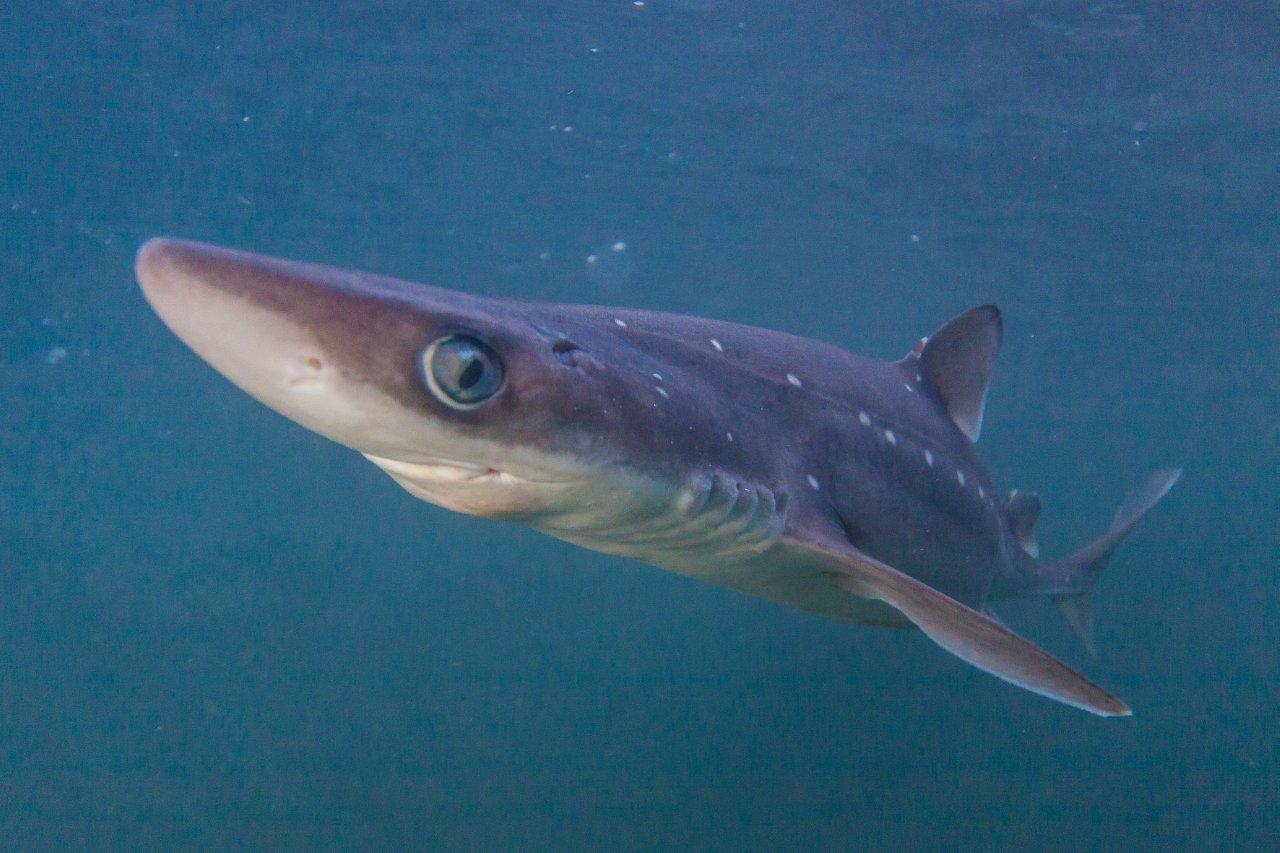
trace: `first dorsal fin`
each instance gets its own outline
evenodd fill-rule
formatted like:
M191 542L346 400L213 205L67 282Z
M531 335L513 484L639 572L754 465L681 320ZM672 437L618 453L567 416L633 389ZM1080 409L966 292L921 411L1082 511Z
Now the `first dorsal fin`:
M1009 494L1005 509L1011 532L1022 549L1032 557L1039 558L1039 545L1033 530L1041 510L1041 501L1037 494L1013 490Z
M985 305L970 310L954 319L932 336L923 340L900 364L915 361L921 381L933 390L958 428L972 441L976 442L980 435L990 373L1002 338L1002 319L998 308L993 305Z

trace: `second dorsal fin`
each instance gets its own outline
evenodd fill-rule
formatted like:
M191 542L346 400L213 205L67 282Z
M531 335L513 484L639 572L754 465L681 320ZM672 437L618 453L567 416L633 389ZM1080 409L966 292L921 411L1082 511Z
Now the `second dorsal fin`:
M914 360L921 379L938 397L953 422L970 440L976 442L980 435L990 374L1002 338L1002 319L998 308L993 305L985 305L970 310L954 319L932 336L921 341L916 350L899 364Z
M1033 558L1039 558L1039 546L1033 529L1041 510L1041 501L1035 493L1026 493L1013 490L1009 494L1005 509L1011 532L1022 549Z

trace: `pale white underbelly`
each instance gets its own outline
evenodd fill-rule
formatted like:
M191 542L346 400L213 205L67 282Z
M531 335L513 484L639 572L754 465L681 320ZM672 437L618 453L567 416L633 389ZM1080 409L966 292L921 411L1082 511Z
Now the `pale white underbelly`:
M898 621L882 604L857 597L831 581L823 567L810 565L789 551L784 538L790 508L787 495L716 472L698 473L682 485L672 485L620 469L561 479L532 479L450 465L407 464L369 457L415 496L457 511L521 522L552 536L600 552L626 557L783 605L845 621L884 624Z

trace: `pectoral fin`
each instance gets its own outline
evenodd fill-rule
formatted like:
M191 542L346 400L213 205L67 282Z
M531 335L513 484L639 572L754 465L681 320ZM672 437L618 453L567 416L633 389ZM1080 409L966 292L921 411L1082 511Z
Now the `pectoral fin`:
M792 540L786 544L827 567L836 583L856 595L884 602L898 610L937 644L970 664L1015 685L1100 716L1128 716L1132 712L1122 701L989 617L851 547L833 547L818 543Z

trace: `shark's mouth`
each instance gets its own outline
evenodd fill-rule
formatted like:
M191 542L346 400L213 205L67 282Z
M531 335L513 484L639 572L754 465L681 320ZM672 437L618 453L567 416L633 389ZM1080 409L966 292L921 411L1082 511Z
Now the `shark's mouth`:
M365 453L365 457L384 471L399 485L416 498L459 512L486 517L515 518L525 521L550 513L562 511L582 491L583 477L557 476L540 472L534 477L488 466L442 459L406 462Z
M558 478L542 476L538 477L519 476L497 468L443 459L415 462L408 462L385 458L366 453L365 457L398 481L405 480L421 484L486 484L515 486L557 486L571 484L579 479L567 477Z
M370 454L363 454L366 458L398 480L406 480L418 483L473 483L487 481L500 482L504 474L500 470L489 467L478 466L447 460L434 460L426 462L406 462L381 457Z

